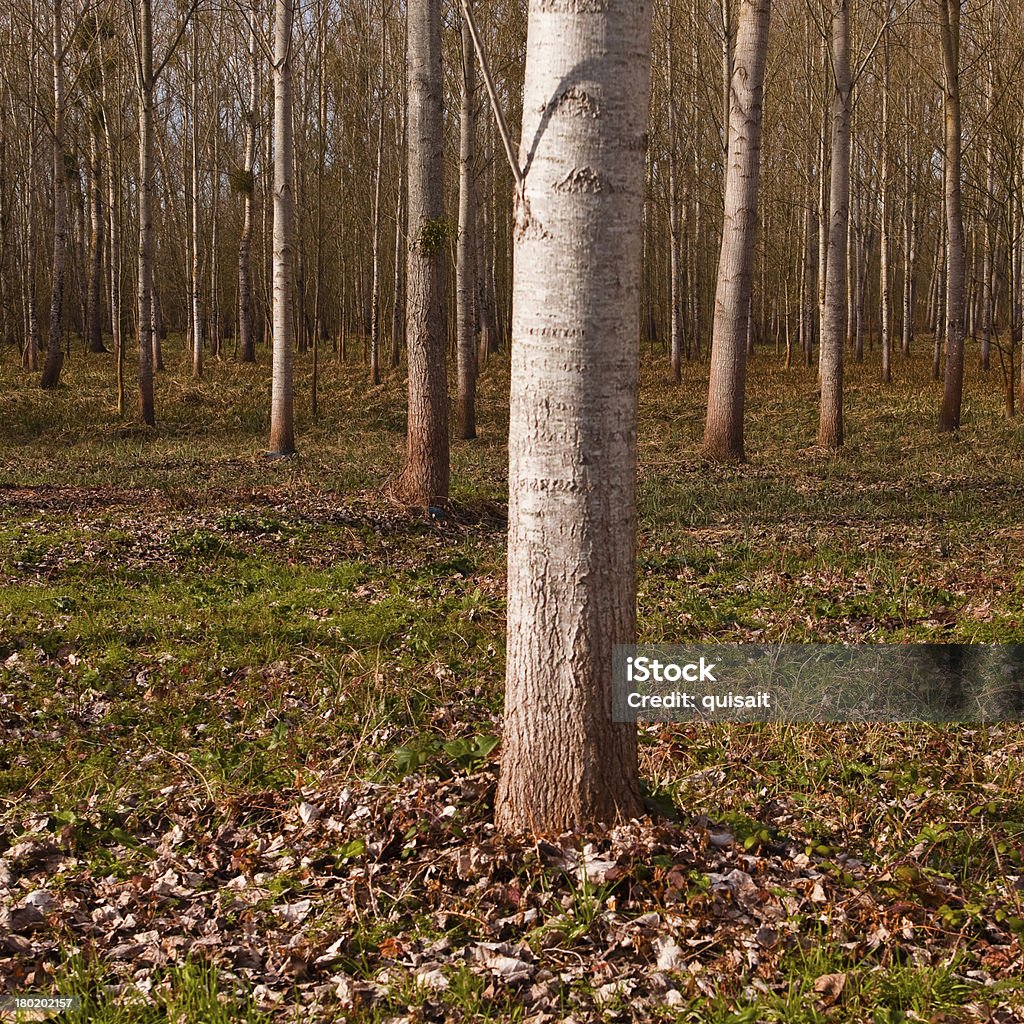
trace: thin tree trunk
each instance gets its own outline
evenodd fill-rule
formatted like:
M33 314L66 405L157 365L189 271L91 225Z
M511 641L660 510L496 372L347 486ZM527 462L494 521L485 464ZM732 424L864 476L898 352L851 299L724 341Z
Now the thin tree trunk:
M890 201L889 178L889 109L890 63L888 30L883 41L882 117L881 134L881 158L880 263L879 270L881 345L881 378L884 383L891 383L891 365L892 343L890 283ZM891 20L891 1L886 0L886 13L887 25Z
M138 317L139 399L138 412L140 421L151 426L155 424L153 373L153 225L152 207L153 197L153 63L152 0L138 0L138 33L139 173L137 195L139 231L138 258Z
M849 216L850 183L849 178L852 90L849 60L849 21L848 0L834 0L832 22L832 61L834 80L831 175L828 247L819 365L821 393L818 444L826 448L840 448L844 440L843 413L843 346L846 311L844 296L847 271L845 243Z
M199 18L193 20L192 31L191 104L191 188L192 198L190 243L191 255L190 310L193 348L192 370L194 377L201 378L203 371L203 328L201 282L201 242L200 191L199 68L200 45L199 40Z
M259 102L256 27L259 10L258 0L252 0L249 12L248 54L249 58L249 87L248 102L244 120L243 166L240 184L243 195L243 221L240 235L238 257L239 331L242 362L252 363L256 361L251 268L251 249L254 224L254 177L256 142L256 130Z
M965 247L961 191L962 164L961 160L962 138L959 73L960 37L960 0L940 0L944 82L945 151L945 205L948 245L948 264L946 278L946 367L939 427L940 431L957 431L960 426L963 384L965 328Z
M381 203L383 156L385 75L386 71L386 17L381 3L381 40L378 101L377 106L379 119L377 137L374 179L374 195L372 219L372 268L370 338L370 384L376 387L380 382L381 287Z
M668 143L670 255L670 299L671 309L670 332L670 355L673 380L678 383L682 381L681 366L683 354L682 293L682 243L685 226L681 223L678 176L678 135L676 122L674 36L673 6L669 4L667 47L668 69ZM682 218L686 216L684 199Z
M65 165L64 138L64 53L63 30L63 0L54 0L52 47L54 98L52 152L53 164L53 193L54 215L51 303L47 351L40 385L45 389L53 389L58 385L64 358L62 348L65 280L68 243L67 171Z
M744 459L744 399L747 350L761 157L761 123L764 73L771 6L770 0L741 0L732 87L729 159L724 206L724 223L716 292L708 404L703 449L710 458L727 461Z
M443 89L440 0L409 0L407 37L409 158L407 307L408 403L406 462L395 488L397 494L410 504L425 506L447 501L449 485L448 388L445 362L447 330L443 272L448 243L444 217L443 162Z
M98 117L94 112L91 116L89 139L89 170L88 183L89 205L89 271L86 322L87 350L92 353L103 353L107 351L103 343L102 328L103 241L104 237L102 203L103 177L100 153Z
M294 165L292 91L292 36L294 17L293 0L275 0L274 60L273 67L274 95L274 217L273 240L273 360L269 454L276 456L292 455L295 450L293 411L292 352L294 338L294 327L292 303L293 271Z
M476 438L475 398L477 370L476 333L476 281L475 246L476 206L474 184L474 150L473 146L475 87L474 49L468 22L464 17L462 27L462 61L459 184L459 214L456 267L457 361L457 436L464 440Z

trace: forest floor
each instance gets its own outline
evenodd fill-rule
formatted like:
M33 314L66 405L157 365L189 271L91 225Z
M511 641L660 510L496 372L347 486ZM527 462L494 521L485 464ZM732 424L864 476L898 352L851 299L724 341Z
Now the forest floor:
M399 376L368 389L363 367L324 361L318 423L308 417L308 358L297 363L298 457L266 461L268 369L211 362L201 383L190 378L175 349L157 383L157 430L117 419L111 357L72 357L58 392L44 395L4 351L0 365L0 990L74 994L83 1001L66 1022L501 1021L873 1022L1024 1021L1024 726L644 726L641 768L652 797L679 814L594 835L523 844L498 840L490 824L503 674L507 364L495 359L480 381L480 440L453 445L453 506L439 519L393 505L381 488L402 460L405 401ZM815 374L758 354L748 384L747 465L718 468L698 457L706 383L670 384L663 360L644 365L641 407L639 634L644 641L1024 641L1024 424L1003 418L1000 373L969 370L962 432L954 437L934 432L939 393L924 359L895 363L895 384L881 388L875 362L849 368L846 448L836 456L815 449Z

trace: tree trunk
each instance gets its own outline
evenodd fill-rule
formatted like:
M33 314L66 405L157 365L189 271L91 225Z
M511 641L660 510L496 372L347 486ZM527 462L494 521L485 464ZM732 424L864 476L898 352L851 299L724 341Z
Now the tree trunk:
M139 174L137 195L139 230L138 259L138 296L139 418L142 423L155 426L153 375L153 218L152 213L153 191L153 94L154 90L152 16L152 0L138 0L138 30Z
M476 209L474 182L474 151L473 146L475 87L474 49L468 22L464 17L462 27L462 61L459 184L459 214L456 268L457 343L457 436L466 441L476 437L475 403L477 368L476 335L476 282L475 243Z
M443 167L444 162L443 89L440 0L409 0L407 9L408 129L408 215L409 229L407 287L408 408L406 462L395 488L397 494L410 504L423 506L446 502L449 486L448 392L446 366L447 327L443 273L448 242L444 212Z
M678 135L676 121L675 86L674 34L673 8L670 4L668 16L667 55L668 61L668 188L670 241L670 353L672 377L675 382L681 382L681 365L683 354L682 292L682 247L684 227L681 222L678 175ZM686 217L685 199L681 218Z
M843 344L845 333L846 238L849 215L850 182L849 178L852 90L849 62L849 21L848 0L834 0L832 22L832 62L834 77L831 174L828 248L819 365L821 393L818 444L829 449L841 447L844 439L843 420Z
M252 0L249 15L250 22L248 41L249 71L249 95L245 118L242 174L240 184L243 194L243 221L240 235L238 257L239 331L242 362L252 363L256 361L251 272L251 248L254 223L254 176L256 141L256 128L259 104L256 25L259 12L258 0Z
M881 157L880 264L879 268L881 345L881 378L884 383L891 382L891 352L892 348L890 275L890 204L889 181L889 108L890 65L888 29L886 31L883 46L882 114L881 136ZM886 11L887 25L891 20L891 1L887 0Z
M294 160L292 110L292 35L294 16L293 0L275 0L274 62L273 67L274 95L274 215L273 238L273 358L270 439L270 455L285 456L294 454L293 395L292 370L293 326L292 292L293 284Z
M64 356L62 351L64 296L68 241L67 170L65 166L64 137L64 81L63 0L54 0L52 47L54 96L52 151L53 165L53 191L54 213L51 305L46 357L40 385L45 389L55 388L59 382Z
M88 184L89 206L89 273L87 299L86 328L87 350L92 353L106 353L102 335L102 315L103 241L104 237L102 203L103 176L100 158L98 117L95 111L90 115L93 120L90 126L89 145L89 177Z
M380 382L381 288L381 202L383 159L385 73L386 69L386 18L381 3L381 40L378 101L377 106L379 123L377 135L374 180L374 195L372 219L372 270L370 336L370 384L376 387Z
M648 109L652 4L607 0L603 4L530 5L521 153L527 163L525 185L517 197L510 432L507 667L502 761L495 803L496 824L506 832L556 833L634 817L643 812L638 782L636 727L611 721L611 670L613 645L635 642L636 440L645 130Z
M192 28L191 107L191 186L192 200L190 232L191 266L190 313L193 348L192 370L194 377L201 378L203 371L203 328L201 282L201 240L200 193L199 66L200 47L199 42L199 18L194 18Z
M741 0L732 86L729 135L729 163L724 204L724 224L716 290L707 417L703 448L712 459L727 461L744 459L743 428L748 322L750 311L761 153L761 122L764 73L771 5L769 0Z
M945 210L947 226L948 263L946 277L946 366L939 426L940 431L957 431L960 426L963 383L965 328L965 247L961 191L962 164L961 157L962 139L959 73L960 37L960 0L940 0L944 85L945 154Z

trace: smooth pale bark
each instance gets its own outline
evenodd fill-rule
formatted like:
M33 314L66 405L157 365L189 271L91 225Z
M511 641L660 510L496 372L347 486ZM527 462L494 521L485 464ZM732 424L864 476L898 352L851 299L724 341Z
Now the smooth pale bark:
M409 0L407 11L408 134L408 246L407 285L408 415L405 465L395 485L396 495L410 504L423 506L447 501L450 478L446 357L447 323L444 281L444 264L449 242L444 212L443 165L444 136L442 103L443 89L440 0Z
M675 60L673 8L670 4L668 15L667 46L668 72L668 144L670 257L670 354L672 377L675 382L681 382L681 365L683 354L682 282L682 243L685 226L682 222L686 215L686 201L684 197L681 217L678 180L679 174L679 144L676 119Z
M846 243L849 215L850 179L849 175L852 95L852 86L849 61L849 21L848 0L834 0L832 22L832 61L834 84L833 102L828 244L819 364L819 374L821 391L818 444L827 448L841 448L844 439L843 418L843 345L846 329L845 287L847 270Z
M242 178L240 182L243 194L243 215L238 254L239 333L242 362L255 362L255 340L252 291L251 248L254 223L254 175L256 144L256 129L259 102L256 28L258 13L258 0L252 0L249 15L248 51L249 63L249 92L245 119Z
M940 0L941 15L940 22L944 77L945 166L946 170L944 195L947 233L946 312L945 322L946 363L942 403L939 420L939 429L945 432L958 430L960 426L963 382L965 328L965 246L962 205L962 140L959 61L960 47L960 0Z
M153 370L153 349L156 333L153 329L153 178L154 153L153 132L154 73L153 62L152 0L138 0L138 41L139 49L137 67L139 154L139 166L137 196L138 212L138 283L137 287L139 388L138 413L141 423L155 425Z
M880 188L881 193L880 228L880 261L879 272L881 344L881 380L888 384L891 380L892 327L891 323L890 224L889 141L889 104L890 70L889 39L887 31L883 44L883 62ZM891 17L891 4L886 2L887 24Z
M273 358L269 449L271 455L286 456L295 452L293 408L292 353L294 334L292 299L293 277L294 163L292 93L292 36L294 17L293 0L275 0L274 60L273 65L274 99L273 311Z
M530 7L520 160L526 175L516 208L510 423L507 668L501 769L495 801L496 824L506 832L557 833L633 817L643 812L638 780L636 727L611 722L612 645L635 642L636 445L644 162L649 91L651 3L642 0L568 4L533 0Z
M476 337L476 246L475 242L476 210L474 183L474 149L473 145L475 88L474 47L468 23L464 18L462 28L462 44L458 237L456 247L457 381L456 434L459 439L468 440L476 437L476 418L475 411L477 364Z
M743 418L745 382L761 156L761 124L764 74L771 7L770 0L741 0L731 93L729 158L724 203L724 224L715 299L708 406L703 450L712 459L727 461L744 460Z
M200 239L201 227L200 204L200 185L199 74L199 19L195 17L192 28L191 105L191 189L192 194L190 235L191 265L190 311L193 347L192 372L195 377L200 378L203 372L203 321L202 312Z
M403 271L406 262L402 257L403 242L405 238L404 219L406 192L406 156L405 152L406 132L406 121L403 98L400 113L401 129L396 129L398 148L399 176L396 192L393 299L390 359L390 367L395 368L400 365L401 346L405 316L404 276Z
M56 388L59 380L64 358L62 350L65 282L68 242L67 170L65 166L64 129L64 73L63 8L62 0L55 0L53 22L52 47L54 100L52 149L53 171L53 193L54 215L50 319L46 356L40 384L45 389Z
M986 179L984 201L984 215L981 297L982 334L979 357L979 367L987 372L990 368L990 353L993 328L993 287L994 201L995 178L994 140L995 130L993 124L995 105L994 61L990 58L988 66L986 116L986 146L985 151Z
M99 133L99 113L94 111L90 114L88 194L89 226L89 256L86 325L87 351L94 353L106 353L102 335L102 311L103 245L104 231L102 207L103 176L100 158Z
M380 383L381 311L381 205L384 140L384 103L386 60L386 22L382 5L381 14L381 40L378 94L378 125L374 179L374 196L372 218L372 270L370 330L370 383L375 386Z

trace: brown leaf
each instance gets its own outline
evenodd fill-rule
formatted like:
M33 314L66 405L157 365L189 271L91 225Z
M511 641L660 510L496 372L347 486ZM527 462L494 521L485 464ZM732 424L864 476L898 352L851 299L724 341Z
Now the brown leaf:
M848 974L844 973L823 974L814 980L813 990L820 995L821 1005L826 1007L835 1004L843 993Z

